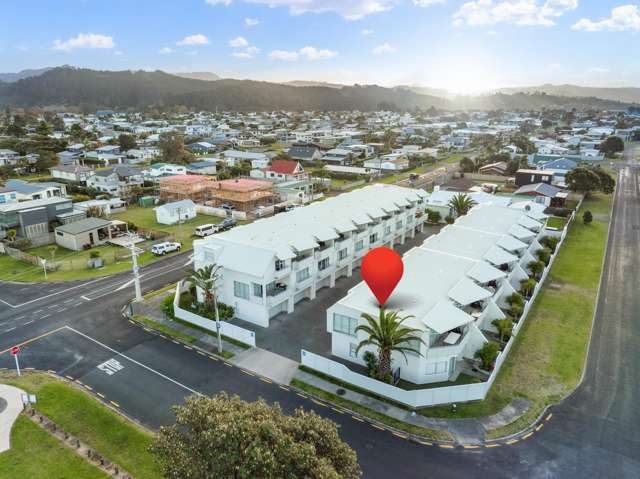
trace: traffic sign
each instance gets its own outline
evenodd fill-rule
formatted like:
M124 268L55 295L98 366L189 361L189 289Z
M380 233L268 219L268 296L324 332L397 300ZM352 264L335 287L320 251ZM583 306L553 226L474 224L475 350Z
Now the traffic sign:
M20 352L20 347L18 346L13 346L11 349L11 353L14 357L15 356Z

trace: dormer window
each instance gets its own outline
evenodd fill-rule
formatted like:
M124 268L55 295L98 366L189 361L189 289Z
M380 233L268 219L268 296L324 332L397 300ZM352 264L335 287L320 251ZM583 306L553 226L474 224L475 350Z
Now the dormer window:
M278 271L282 270L286 268L286 262L282 260L276 260L275 263L275 270Z

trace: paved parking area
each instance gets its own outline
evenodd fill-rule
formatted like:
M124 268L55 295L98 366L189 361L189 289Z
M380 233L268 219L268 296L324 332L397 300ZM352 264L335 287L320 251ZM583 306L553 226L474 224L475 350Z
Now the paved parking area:
M294 312L289 314L283 313L271 319L269 328L262 328L253 324L235 319L234 323L256 332L256 343L258 347L268 350L298 362L300 361L300 350L304 349L319 354L330 355L331 345L331 336L326 329L326 310L334 303L346 295L347 291L362 280L359 268L351 278L343 277L338 279L334 288L324 288L318 291L315 300L306 299L296 304ZM397 245L395 249L401 254L416 246L420 245L428 237L438 232L440 227L425 227L425 231L412 239L408 239L403 245Z

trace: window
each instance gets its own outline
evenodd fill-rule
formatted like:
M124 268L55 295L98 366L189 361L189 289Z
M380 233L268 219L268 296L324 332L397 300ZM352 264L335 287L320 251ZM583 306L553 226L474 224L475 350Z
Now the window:
M384 233L385 235L389 235L391 232L391 227L389 226L385 226Z
M234 282L234 296L240 298L245 299L249 299L249 287L247 284L235 281Z
M426 364L426 370L425 375L432 375L446 373L448 370L448 361L437 361L439 362L434 362Z
M297 282L301 282L304 281L310 277L309 267L308 269L308 267L301 270L296 273L296 278Z
M263 293L263 287L261 284L253 283L252 282L253 295L258 297L262 297Z
M324 258L324 259L318 262L318 270L321 271L322 271L328 268L330 264L330 262L329 258Z
M349 356L353 358L357 358L358 357L357 350L357 345L354 343L350 343L349 346Z
M364 245L363 240L360 240L355 243L355 251L359 251L363 249L364 247Z
M348 251L346 247L345 249L340 250L338 253L338 259L339 261L345 259L347 256Z
M286 262L282 260L276 260L275 263L275 268L277 272L286 268Z
M355 337L356 335L355 330L357 326L357 319L336 313L334 313L333 322L333 328L334 332L338 332L350 335Z
M369 235L369 243L375 243L377 241L378 237L377 233L376 233Z
M396 221L396 230L401 230L403 225L402 221L398 221L397 223Z

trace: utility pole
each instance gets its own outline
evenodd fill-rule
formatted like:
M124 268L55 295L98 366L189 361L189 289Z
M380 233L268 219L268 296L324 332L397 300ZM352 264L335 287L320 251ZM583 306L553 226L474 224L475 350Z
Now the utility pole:
M132 264L132 268L134 277L135 295L135 301L139 302L143 300L141 291L139 271L137 259L137 253L134 240L135 236L130 233L129 238L130 242L129 242L128 246L131 252Z
M47 271L46 264L47 260L45 258L41 258L41 261L43 268L45 281L47 278Z

